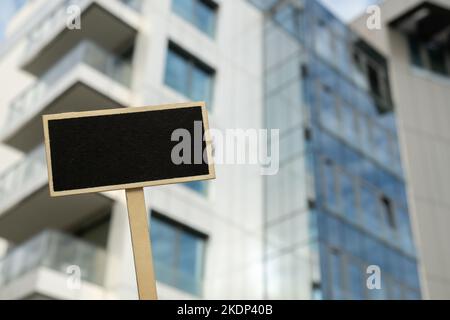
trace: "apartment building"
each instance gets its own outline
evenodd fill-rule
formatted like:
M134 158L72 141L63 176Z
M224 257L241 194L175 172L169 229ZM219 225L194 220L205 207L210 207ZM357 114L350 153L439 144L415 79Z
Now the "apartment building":
M20 158L5 169L0 178L0 236L8 241L10 248L1 262L0 299L32 298L75 299L136 299L137 295L124 191L54 199L49 197L44 153L41 116L45 114L106 108L118 108L179 102L191 100L207 100L212 128L262 128L262 87L261 12L245 1L189 1L71 0L47 1L35 0L27 2L10 23L6 40L1 50L0 69L2 74L1 119L1 141L18 152ZM199 298L262 298L262 178L257 167L230 166L217 166L217 181L148 188L146 194L151 220L153 251L160 298L194 299ZM81 11L81 29L66 27L76 9ZM77 276L81 274L82 283L78 285Z
M365 25L366 16L362 16L353 23L354 29L389 59L389 70L393 97L396 106L397 120L408 187L408 195L421 265L420 270L424 298L435 299L450 299L450 252L446 245L450 240L447 229L450 224L450 172L448 165L450 158L450 132L448 124L450 117L449 101L450 97L450 0L421 1L417 0L399 1L387 0L380 4L381 30L369 30Z
M388 64L382 52L357 35L314 0L177 0L155 1L94 0L48 1L35 0L27 3L11 22L6 43L0 52L0 70L9 77L4 83L5 94L0 97L0 119L4 119L0 140L18 152L20 158L0 176L0 236L8 240L9 248L0 264L0 298L109 298L132 299L137 297L126 209L123 191L52 199L48 195L45 159L43 154L40 115L48 113L158 104L190 100L207 100L209 108L211 127L220 129L239 128L280 129L280 171L274 176L262 176L258 166L236 165L217 165L217 181L146 188L158 288L161 298L280 299L421 299L416 252L411 232L405 184L398 143L394 100L391 96ZM382 270L382 289L372 291L366 286L367 268L374 265ZM67 8L74 4L81 8L81 30L66 28ZM75 281L79 270L83 281L80 288Z
M265 277L267 296L273 298L356 299L421 299L417 268L417 259L411 233L405 187L399 151L394 109L388 77L387 62L383 56L315 1L253 1L267 11L264 29L264 65L265 73L264 104L266 125L271 128L280 128L280 171L278 175L265 178ZM374 266L379 267L382 274L381 290L371 290L366 286L367 272Z

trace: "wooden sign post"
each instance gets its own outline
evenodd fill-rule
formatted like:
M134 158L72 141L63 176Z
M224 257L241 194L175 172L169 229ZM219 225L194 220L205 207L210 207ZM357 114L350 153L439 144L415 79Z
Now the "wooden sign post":
M116 109L48 115L43 116L45 142L49 180L49 190L52 197L125 189L139 296L141 300L157 299L156 284L153 267L149 227L143 187L211 179L215 178L207 113L204 102L189 103L137 108Z
M151 250L151 243L149 233L144 192L143 188L137 188L135 189L126 189L126 195L130 228L137 283L139 298L142 300L156 300L157 296L156 283L154 273L153 262Z

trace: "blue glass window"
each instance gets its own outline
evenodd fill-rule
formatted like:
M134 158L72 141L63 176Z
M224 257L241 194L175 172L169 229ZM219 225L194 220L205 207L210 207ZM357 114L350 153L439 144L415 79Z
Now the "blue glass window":
M380 228L380 219L378 209L378 199L374 189L370 188L362 183L360 190L360 209L364 218L364 224L368 230L375 232L379 232Z
M352 226L347 224L345 227L345 250L349 252L352 256L363 258L362 255L362 240L361 240L363 236L359 231Z
M185 56L180 54L174 50L169 48L167 58L166 67L165 82L170 86L177 91L186 95L189 95L189 85L188 80L191 67L188 58Z
M315 32L315 37L316 41L315 42L316 51L323 59L327 60L330 64L335 64L335 50L333 50L334 42L334 37L329 27L325 21L320 18L317 22Z
M166 218L152 214L151 223L151 235L153 247L153 255L154 259L156 276L158 280L172 286L197 296L201 294L202 279L203 273L203 258L206 238L202 235Z
M343 280L342 257L339 251L332 250L330 254L330 270L332 287L332 291L333 299L344 299Z
M376 155L378 160L382 163L390 165L392 163L391 158L392 154L390 151L390 138L387 132L384 128L378 126L374 126L373 129L372 133L373 131L374 146L376 146Z
M386 197L382 197L380 206L381 208L383 220L384 223L387 227L388 232L392 232L396 229L397 225L396 215L392 201L388 198Z
M202 195L206 195L207 193L207 187L208 185L206 181L193 181L191 182L185 183L184 186Z
M421 296L419 291L412 290L408 290L405 295L405 299L408 300L421 300Z
M209 67L180 48L173 44L169 45L166 63L165 84L194 101L206 101L207 105L210 106L212 99L214 73L213 69Z
M333 135L329 134L324 131L318 131L317 134L320 140L321 151L323 154L325 156L339 164L343 164L344 150L345 150L339 142Z
M363 275L363 270L361 265L355 261L349 260L347 267L348 277L347 275L348 283L347 288L348 288L350 299L355 300L360 300L364 299L364 292L365 278Z
M216 23L217 9L218 5L214 2L209 0L173 0L173 11L180 16L194 25L200 30L209 36L214 37Z
M402 299L402 295L401 284L394 281L390 281L388 284L388 291L389 299L392 300L400 300Z
M348 49L347 44L344 40L336 38L335 44L336 48L335 54L336 54L338 66L339 69L346 74L347 74L351 71L350 62L349 47Z
M360 141L362 150L372 153L371 146L372 148L370 129L370 122L368 118L364 116L360 116L358 120L359 122Z
M335 247L340 248L344 246L344 225L341 221L340 219L336 218L332 215L330 214L326 214L327 218L326 220L327 226L328 240L329 244L330 244Z
M320 103L320 119L322 126L334 132L339 133L339 116L335 98L331 89L325 86L325 87L321 88L320 93L319 99Z
M356 126L356 120L355 113L353 109L347 106L343 106L341 109L341 116L342 120L343 132L344 137L349 143L353 145L357 145L358 143L358 134Z
M351 221L356 221L356 197L353 181L351 176L344 172L341 172L339 177L340 187L340 196L342 207L343 212L346 217Z
M336 175L335 168L331 161L325 161L323 166L322 173L324 187L324 191L326 202L327 208L334 211L338 211L338 206L336 186Z

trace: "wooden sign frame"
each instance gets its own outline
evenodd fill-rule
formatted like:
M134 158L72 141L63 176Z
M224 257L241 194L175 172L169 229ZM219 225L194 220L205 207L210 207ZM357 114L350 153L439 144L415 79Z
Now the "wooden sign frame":
M150 236L150 225L148 222L148 215L145 200L144 187L212 179L215 179L215 170L213 162L211 141L207 111L206 106L204 102L189 102L191 103L172 104L153 106L92 111L63 113L43 116L43 122L50 196L56 197L88 193L94 193L125 189L135 268L138 293L140 300L157 300L156 280L154 272ZM115 185L60 191L54 191L51 153L51 146L49 132L49 121L54 120L113 115L131 113L147 112L173 109L190 108L192 107L200 107L202 116L204 135L205 144L207 155L208 174L195 176L157 180Z
M50 195L53 197L73 195L111 191L115 190L132 189L154 186L204 180L215 179L215 170L213 162L211 142L211 137L209 131L209 122L205 102L191 102L187 103L172 104L153 106L109 109L93 111L63 113L43 116L44 138L46 153L49 184ZM53 185L53 178L51 156L51 149L49 135L48 122L52 120L112 115L154 111L185 108L201 107L202 111L202 116L204 128L204 136L206 145L208 168L209 166L209 174L205 175L149 181L98 187L87 188L62 191L55 191Z

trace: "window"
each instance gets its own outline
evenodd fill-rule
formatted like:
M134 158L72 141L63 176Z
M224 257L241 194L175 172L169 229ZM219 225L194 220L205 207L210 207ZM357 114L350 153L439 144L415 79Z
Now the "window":
M371 146L372 148L371 137L371 123L368 117L364 116L360 116L358 120L361 144L362 151L363 150L367 152L371 152L372 151Z
M188 182L183 185L186 186L186 187L202 195L206 195L207 193L207 189L208 185L206 181L191 181L193 182Z
M392 163L391 158L392 154L390 148L390 143L391 137L387 130L381 126L373 125L372 128L373 146L376 148L375 153L377 159L381 162L385 164L391 165Z
M391 300L402 300L402 287L401 283L398 282L393 280L392 278L389 278L387 282L388 299Z
M315 36L316 42L316 52L324 59L330 63L334 65L335 63L335 59L334 40L334 35L325 21L319 18L316 25Z
M385 221L390 228L392 229L396 229L396 222L394 209L390 199L386 198L388 197L383 196L381 200L381 206L383 214Z
M356 203L355 190L352 177L342 171L339 177L340 185L340 197L342 205L342 209L345 216L351 221L356 222Z
M341 220L337 218L330 214L327 214L325 220L326 218L326 228L328 235L327 234L328 242L329 244L336 248L340 248L344 246L345 246L344 239L344 232L345 224L341 222Z
M348 284L347 286L350 297L350 299L355 300L364 300L364 292L365 278L363 275L363 270L361 265L355 261L350 260L347 266L347 273L348 271L347 278Z
M153 247L153 255L154 259L156 276L158 280L192 294L197 296L201 295L201 291L203 272L203 263L206 237L203 235L191 229L162 216L155 212L152 212L151 224L151 235Z
M380 225L380 221L378 213L378 209L377 196L375 190L363 184L360 190L360 209L364 218L364 223L367 229L376 232L378 232Z
M336 183L336 178L335 169L331 160L325 160L322 171L323 182L324 186L324 191L326 202L327 208L334 211L338 210L337 200Z
M303 21L302 22L303 16L302 9L298 8L298 6L291 4L287 3L280 8L275 11L274 16L274 20L279 24L288 32L295 37L301 37L301 28Z
M352 107L344 106L341 109L342 126L343 126L344 133L344 137L348 142L352 144L357 144L358 134L356 126L356 119L355 112Z
M357 257L361 257L362 252L363 254L362 245L362 240L364 236L356 229L352 226L348 224L346 224L345 229L345 244L344 249L352 255Z
M422 41L416 37L410 35L409 39L409 45L410 57L411 63L415 66L429 70L437 74L448 76L450 75L450 68L448 44L444 42L439 42L429 43Z
M332 91L328 86L324 86L320 85L320 95L319 99L320 107L320 119L322 126L335 133L339 133L339 118L337 106L335 97Z
M318 283L313 283L312 288L312 300L323 300L323 295L321 285Z
M213 69L209 67L174 44L170 43L169 46L166 64L165 84L194 101L206 101L207 105L210 106L212 99L213 83L214 73Z
M368 72L368 78L370 86L372 93L376 95L377 97L381 97L382 95L382 93L380 85L380 81L379 76L377 71L373 66L369 64L367 72Z
M342 259L341 253L337 250L331 250L330 257L330 270L332 290L332 295L333 299L339 300L344 298L344 294L342 276L343 276Z
M173 0L173 11L180 16L194 25L200 30L209 36L214 37L216 22L217 10L218 6L214 1L208 0Z
M420 43L415 37L410 36L409 39L409 47L412 64L419 67L424 67Z
M439 74L444 75L448 75L447 61L446 48L442 46L431 46L427 48L428 58L429 56L430 66L431 70Z
M392 110L392 104L389 85L387 63L384 57L377 53L376 51L365 44L362 43L354 47L353 60L356 68L355 71L355 80L358 84L367 89L375 101L379 113L383 113Z

